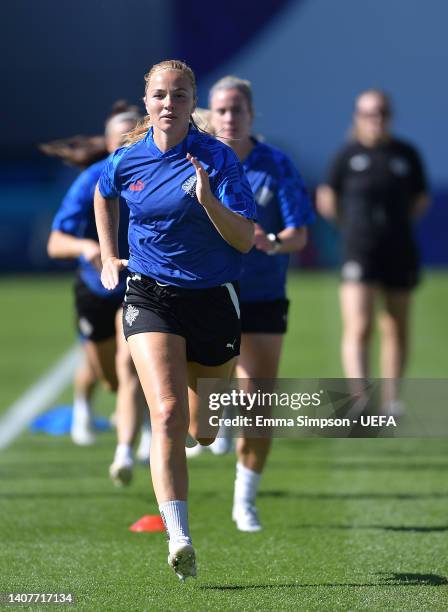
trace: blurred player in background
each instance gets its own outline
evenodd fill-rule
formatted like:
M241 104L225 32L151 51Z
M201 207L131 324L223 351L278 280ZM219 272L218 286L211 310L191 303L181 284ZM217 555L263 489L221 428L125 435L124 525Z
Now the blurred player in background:
M210 90L210 125L216 137L235 151L243 166L256 200L258 221L255 231L255 246L243 259L243 271L240 281L240 292L242 333L241 350L236 369L237 377L243 379L266 379L265 386L273 383L277 376L284 336L286 332L289 302L286 296L286 279L290 253L303 249L307 240L307 225L315 219L309 197L299 173L287 156L276 148L261 142L252 136L254 113L252 91L250 82L229 75L216 82ZM254 437L248 432L237 441L237 464L232 517L240 531L259 531L261 527L255 505L256 494L271 445L271 438L266 430L265 435ZM230 441L228 437L218 437L211 449L218 453L228 451ZM249 381L247 391L254 391ZM193 453L199 450L199 446L192 449Z
M79 266L75 287L75 301L79 333L83 339L84 358L75 375L73 415L71 433L74 442L83 445L91 444L94 440L90 399L95 380L100 379L106 388L117 393L116 419L118 442L114 460L110 468L110 475L116 484L126 484L130 481L133 465L132 448L140 423L143 399L138 380L120 324L120 319L126 279L122 278L114 292L105 291L100 279L101 264L99 243L94 220L93 197L96 184L105 163L105 156L121 145L125 133L134 128L140 116L136 107L130 107L124 102L116 102L106 124L103 149L101 143L101 138L77 137L68 141L58 141L58 147L53 143L45 150L77 165L87 165L86 169L78 176L65 197L55 217L48 243L49 256L55 258L78 258ZM123 202L120 242L127 249L127 227L128 209ZM88 165L90 159L95 159L102 154L103 159Z
M125 265L130 269L123 324L133 358L150 408L152 425L151 470L154 489L169 538L169 563L181 580L196 574L195 555L190 536L188 514L188 477L185 452L185 441L189 424L189 410L199 401L197 385L200 378L228 379L232 374L240 342L240 325L236 281L241 272L242 256L253 245L253 222L255 207L251 190L237 157L228 147L197 130L190 120L197 100L195 78L191 69L182 62L169 60L155 65L146 75L145 102L148 115L132 134L128 146L120 149L109 159L101 176L95 196L95 211L103 265L102 279L105 287L113 290L119 281L119 275ZM129 262L121 261L117 246L117 199L120 194L127 200L130 210L129 240L131 256Z
M393 136L390 130L392 115L391 101L383 91L373 89L362 92L355 101L352 140L339 151L332 163L325 184L319 187L317 193L317 206L321 215L330 220L336 219L341 228L343 248L340 297L343 324L342 361L346 377L352 379L366 379L369 375L369 347L374 319L374 306L377 298L381 298L380 330L381 334L381 377L390 380L383 385L383 411L398 416L403 408L398 398L398 380L403 374L408 352L409 334L409 316L412 292L419 282L419 257L413 233L413 223L428 207L427 184L419 153L413 146Z

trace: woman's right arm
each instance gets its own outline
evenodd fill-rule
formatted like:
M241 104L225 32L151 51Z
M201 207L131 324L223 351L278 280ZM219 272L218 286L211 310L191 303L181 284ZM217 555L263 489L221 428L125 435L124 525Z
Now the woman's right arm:
M112 290L119 284L119 274L127 265L127 260L119 259L118 244L119 206L118 198L114 199L106 199L101 193L97 185L95 192L94 205L96 223L101 253L101 258L103 266L101 274L101 281L105 288Z
M79 238L70 234L54 229L50 234L47 246L47 253L50 258L59 259L75 259L83 256L85 260L93 264L99 270L101 270L100 248L98 242L90 239Z
M324 184L318 187L316 193L316 207L319 214L326 219L331 221L337 219L338 213L338 197L335 191L329 186Z

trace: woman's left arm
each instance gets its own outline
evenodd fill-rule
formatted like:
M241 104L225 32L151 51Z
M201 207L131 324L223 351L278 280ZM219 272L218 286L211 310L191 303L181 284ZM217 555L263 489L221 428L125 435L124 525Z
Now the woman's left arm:
M215 227L225 241L240 252L245 253L249 252L254 243L254 222L239 214L232 211L222 204L212 193L210 186L208 174L197 159L187 153L187 157L194 167L196 171L196 196L199 202L204 208L208 216Z
M308 237L308 230L305 225L299 228L289 227L284 229L276 235L273 241L273 234L266 234L260 226L256 223L255 230L255 247L259 250L261 250L268 254L285 254L302 250L306 245Z

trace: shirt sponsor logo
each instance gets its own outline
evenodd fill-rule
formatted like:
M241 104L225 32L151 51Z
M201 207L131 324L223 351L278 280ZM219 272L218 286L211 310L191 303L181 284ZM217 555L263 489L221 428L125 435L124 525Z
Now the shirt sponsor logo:
M358 154L350 158L349 163L352 170L359 172L366 170L370 165L370 161L369 157L365 154Z
M144 185L143 181L139 180L137 180L137 182L130 185L129 190L132 191L142 191L145 185Z
M196 181L197 183L196 175L192 175L182 184L182 188L186 193L192 197L196 197Z

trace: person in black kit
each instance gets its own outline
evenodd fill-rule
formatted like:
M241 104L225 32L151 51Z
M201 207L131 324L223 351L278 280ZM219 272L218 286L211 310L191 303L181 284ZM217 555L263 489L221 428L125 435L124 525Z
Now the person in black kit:
M326 219L337 219L342 233L343 256L340 297L343 324L342 363L347 378L364 379L368 378L368 349L373 325L375 297L381 295L383 306L380 316L381 344L381 376L391 381L383 387L384 410L390 414L398 414L403 410L397 394L397 381L403 374L408 349L408 325L411 295L419 280L419 260L417 247L413 235L413 221L424 212L428 205L427 186L420 156L413 146L394 137L390 132L391 104L387 95L379 90L368 90L361 93L356 100L353 124L353 139L339 151L332 163L325 183L317 189L317 209Z

